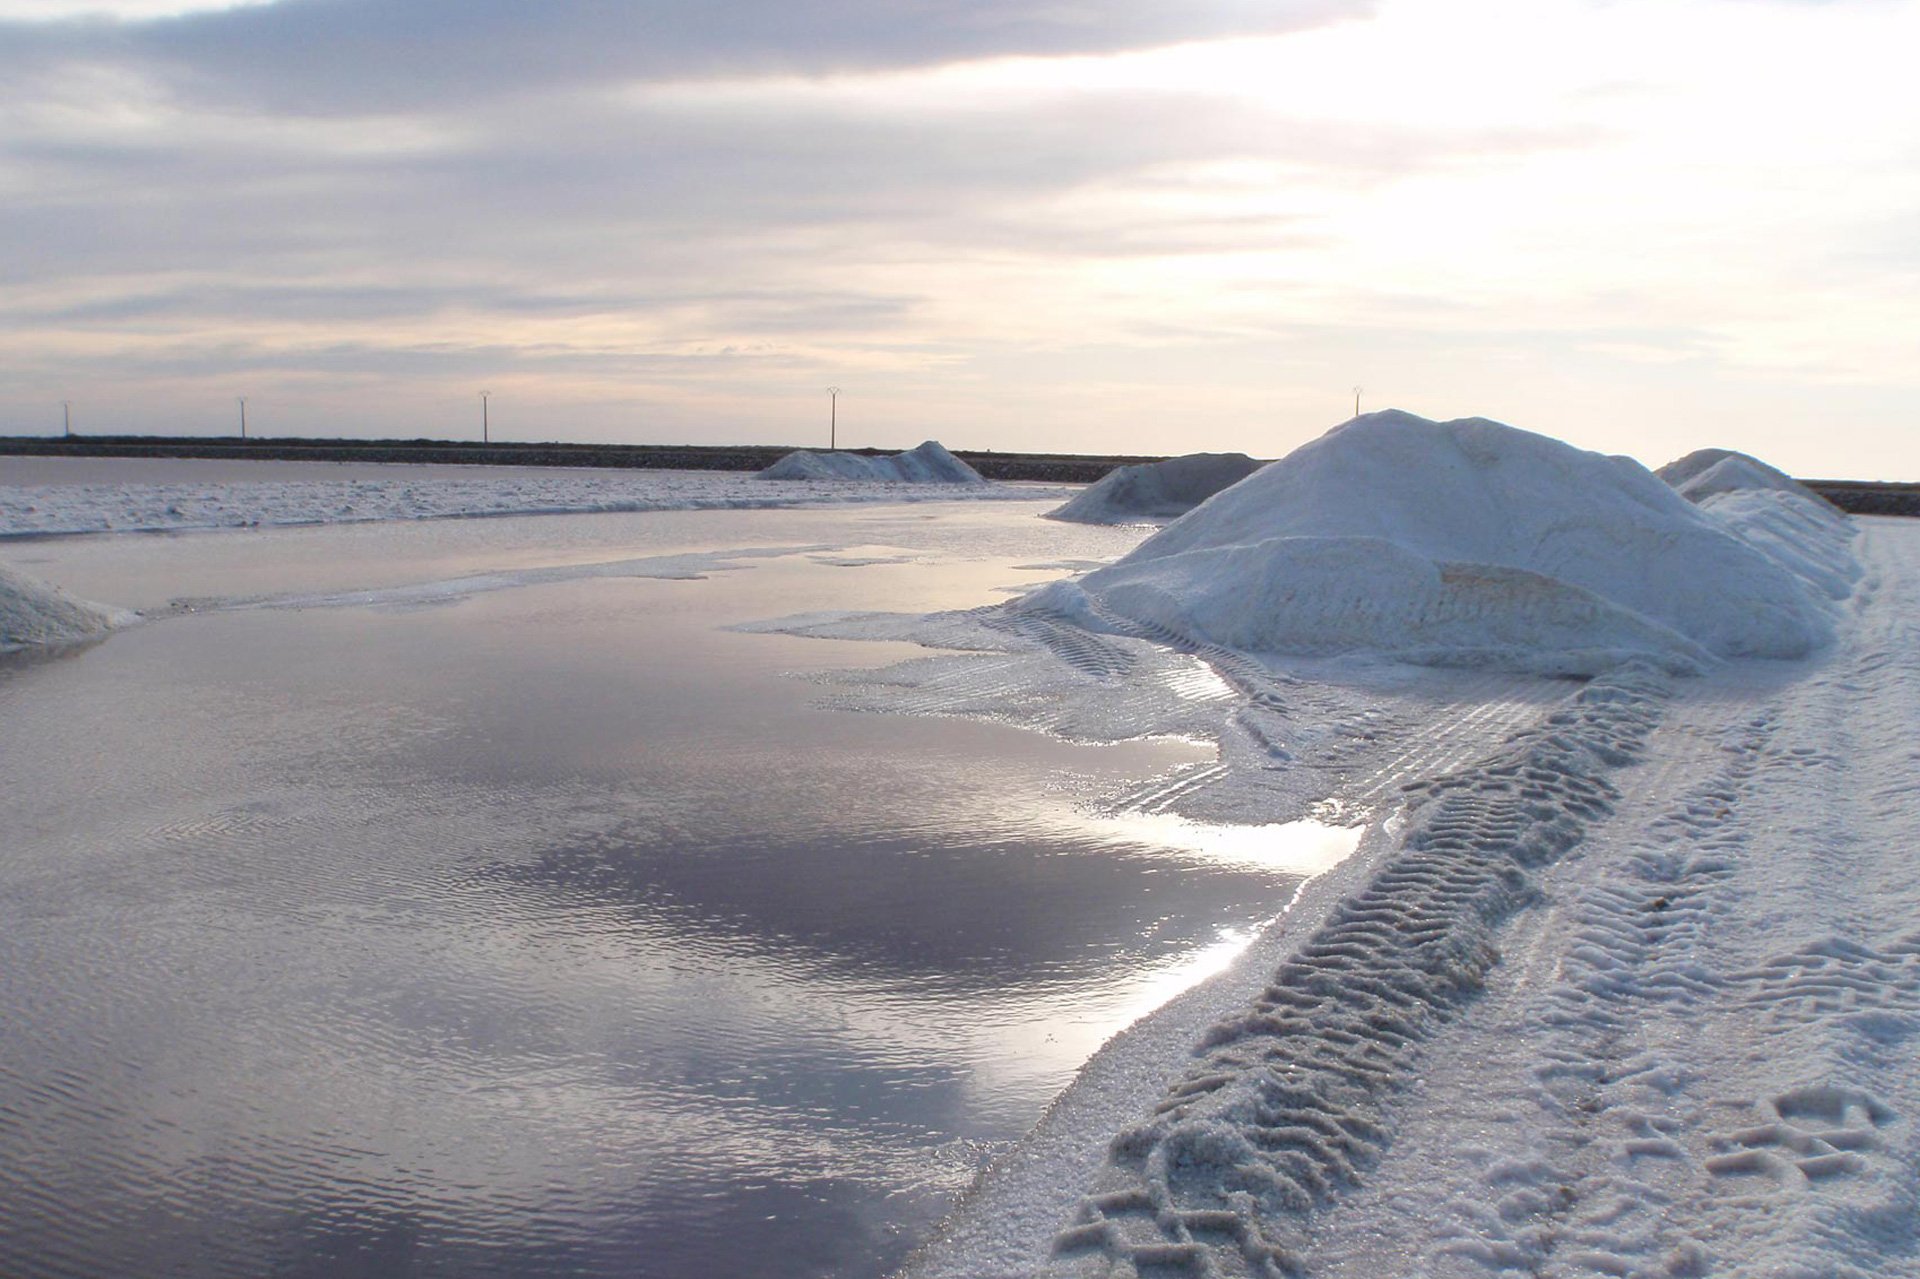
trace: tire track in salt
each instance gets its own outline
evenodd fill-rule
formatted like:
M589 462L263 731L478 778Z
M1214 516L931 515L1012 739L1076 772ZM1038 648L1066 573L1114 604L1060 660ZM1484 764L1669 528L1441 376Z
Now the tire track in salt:
M1412 1079L1423 1045L1456 1020L1496 962L1492 929L1534 899L1532 872L1568 851L1616 797L1607 775L1637 757L1670 692L1665 678L1636 664L1594 681L1565 707L1481 764L1413 789L1408 834L1365 889L1345 902L1281 969L1252 1009L1213 1027L1184 1078L1174 1084L1152 1118L1115 1138L1107 1172L1055 1243L1058 1273L1081 1275L1285 1276L1302 1273L1308 1228L1315 1214L1357 1185L1386 1149L1394 1096Z
M1920 687L1912 562L1880 575L1893 598L1856 600L1859 625L1834 659L1784 684L1748 673L1689 693L1649 748L1662 763L1636 775L1634 792L1596 840L1542 885L1563 902L1529 921L1532 973L1501 985L1469 1019L1494 1050L1427 1079L1429 1115L1402 1136L1421 1185L1403 1175L1330 1224L1320 1242L1337 1253L1355 1222L1383 1212L1401 1253L1432 1279L1517 1271L1559 1277L1789 1274L1865 1277L1920 1263L1920 1152L1913 1117L1920 1100L1903 1045L1920 1035L1920 934L1910 930L1920 895L1899 835L1913 826L1893 787L1860 784L1890 759L1913 758L1920 725L1899 710ZM1348 1250L1324 1271L1332 1279L1373 1273L1368 1254ZM1501 1134L1499 1141L1458 1150L1460 1132ZM1684 738L1706 747L1689 770Z
M1698 1142L1693 1107L1671 1104L1690 1076L1646 1027L1661 1018L1685 1025L1720 996L1724 982L1698 955L1710 928L1737 895L1733 872L1745 854L1746 834L1726 820L1761 769L1771 734L1770 716L1745 714L1740 699L1719 699L1702 717L1698 701L1687 729L1656 733L1657 758L1601 839L1565 870L1571 890L1545 879L1544 890L1563 899L1508 940L1528 956L1494 999L1521 1012L1517 1023L1490 1008L1475 1029L1518 1045L1513 1055L1455 1064L1468 1073L1441 1083L1434 1105L1442 1113L1416 1139L1429 1159L1449 1159L1435 1148L1458 1125L1513 1129L1506 1143L1453 1161L1444 1201L1418 1220L1419 1249L1434 1276L1512 1271L1558 1275L1699 1275L1704 1254L1662 1208L1691 1193L1699 1173L1689 1149ZM1671 738L1680 736L1717 741L1703 760ZM1463 1092L1487 1113L1458 1109ZM1703 720L1725 723L1703 733Z
M1407 778L1434 777L1452 770L1517 728L1539 716L1541 707L1537 702L1508 698L1487 701L1460 715L1441 717L1440 722L1427 725L1398 753L1350 785L1350 793L1358 803L1376 802L1399 790Z
M1176 772L1172 778L1129 793L1115 808L1122 812L1164 813L1171 811L1184 799L1210 786L1218 784L1229 777L1231 770L1226 763L1213 763L1193 766Z

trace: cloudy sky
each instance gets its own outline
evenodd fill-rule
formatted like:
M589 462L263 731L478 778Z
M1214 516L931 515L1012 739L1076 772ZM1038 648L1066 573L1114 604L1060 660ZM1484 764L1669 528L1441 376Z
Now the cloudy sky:
M0 0L0 433L57 431L68 399L77 431L231 434L241 394L257 434L475 435L485 388L499 438L823 443L835 384L842 444L1151 453L1227 448L1275 457L1364 407L1496 418L1655 464L1704 444L1738 446L1801 474L1920 478L1920 0L438 0L294 0L214 7L191 0Z

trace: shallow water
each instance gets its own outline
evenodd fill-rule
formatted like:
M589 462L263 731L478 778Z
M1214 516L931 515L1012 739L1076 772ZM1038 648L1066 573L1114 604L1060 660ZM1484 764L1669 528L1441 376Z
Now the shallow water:
M880 1275L898 1260L991 1151L1024 1131L1099 1041L1215 963L1289 898L1296 876L1206 838L1088 816L1097 796L1208 753L1184 741L1074 746L995 724L826 712L796 673L876 665L912 650L727 632L726 624L809 609L968 606L1050 574L1018 564L1120 552L1139 534L1054 525L1014 506L576 517L18 544L8 559L85 596L151 609L190 596L202 610L150 623L77 655L0 671L0 1272L9 1275ZM231 597L334 591L718 548L855 547L757 556L705 579L581 578L461 595L392 595L373 607L220 608Z

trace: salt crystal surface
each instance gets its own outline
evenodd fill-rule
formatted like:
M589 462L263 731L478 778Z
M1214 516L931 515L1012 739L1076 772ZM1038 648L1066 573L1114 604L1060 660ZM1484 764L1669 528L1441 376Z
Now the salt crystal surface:
M1734 536L1766 554L1827 598L1838 600L1848 596L1862 573L1851 549L1856 533L1852 520L1822 496L1777 469L1746 454L1717 448L1698 450L1659 469L1656 473Z
M1722 448L1709 448L1694 451L1659 468L1655 474L1688 499L1697 502L1716 493L1759 489L1792 492L1832 509L1831 504L1784 472L1750 455Z
M766 480L848 479L930 484L980 484L985 482L979 473L936 441L927 441L915 449L888 457L873 457L847 452L793 451L757 475Z
M1051 513L1049 518L1075 522L1106 524L1136 523L1177 518L1258 470L1262 464L1242 453L1195 453L1155 463L1119 467Z
M0 653L32 647L53 647L101 638L115 627L132 620L133 614L78 599L50 584L0 564Z
M1063 614L1092 627L1260 652L1366 652L1427 664L1464 664L1588 675L1635 653L1677 671L1708 657L1800 658L1832 640L1831 591L1733 532L1634 461L1591 452L1482 418L1436 423L1401 411L1357 417L1233 486L1159 532L1114 566L1032 595L1025 607Z

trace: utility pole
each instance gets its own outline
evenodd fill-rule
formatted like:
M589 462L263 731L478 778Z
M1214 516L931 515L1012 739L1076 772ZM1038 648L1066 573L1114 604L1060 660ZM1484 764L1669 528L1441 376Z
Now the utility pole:
M247 437L247 429L246 412L247 396L237 397L239 407L240 429L240 436L244 441Z
M62 400L63 414L63 424L64 436L71 439L72 433L71 427L70 404L70 400Z
M839 386L829 386L828 390L830 397L830 451L834 451L837 447L837 397L840 391Z
M482 390L479 394L481 400L483 412L483 444L490 444L490 434L489 403L490 391Z

